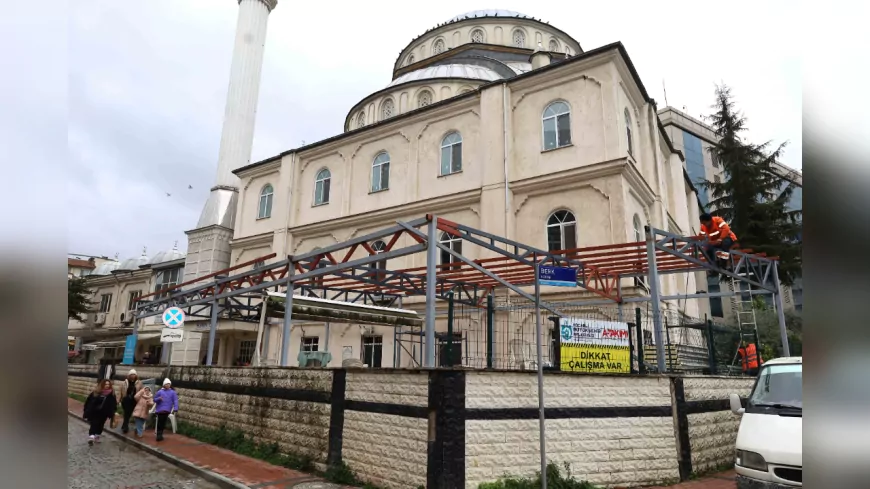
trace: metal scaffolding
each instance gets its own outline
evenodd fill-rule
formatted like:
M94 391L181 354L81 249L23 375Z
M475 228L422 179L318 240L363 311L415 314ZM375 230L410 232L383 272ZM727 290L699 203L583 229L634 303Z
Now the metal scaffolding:
M560 314L554 306L540 300L540 294L525 289L537 285L536 270L542 266L568 267L577 270L577 286L599 297L571 303L579 305L614 304L621 305L649 300L652 313L659 372L666 372L661 305L664 300L731 296L733 292L703 293L661 296L659 276L712 270L723 275L752 285L757 292L773 294L778 313L784 354L789 355L776 258L741 250L727 252L727 268L722 269L707 260L703 242L695 237L684 237L650 227L646 227L646 241L551 251L543 250L432 215L396 224L383 230L249 269L277 256L271 254L201 278L159 291L139 299L136 315L137 320L162 313L166 308L175 306L184 309L189 317L208 318L211 322L208 356L212 351L218 317L251 322L259 322L264 291L286 293L286 312L284 318L280 365L288 366L293 294L390 308L404 297L422 296L426 298L424 338L424 367L435 367L435 304L438 299L474 307L485 307L486 298L497 288L506 288L556 315ZM623 297L623 279L646 276L649 289L649 297ZM424 252L428 260L425 267L390 270L385 265L389 260ZM470 244L484 250L491 257L475 259L465 257ZM439 237L446 234L452 242L462 241L461 247L442 242ZM371 246L378 239L386 245L378 251ZM449 257L448 263L438 263L438 256Z

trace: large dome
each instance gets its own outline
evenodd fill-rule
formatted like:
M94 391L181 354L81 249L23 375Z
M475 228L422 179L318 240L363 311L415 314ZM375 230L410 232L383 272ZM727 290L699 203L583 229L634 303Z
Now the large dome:
M121 262L115 261L108 261L99 265L92 271L90 275L96 276L105 275L110 275L112 271L113 271L119 268Z
M514 11L499 9L488 9L486 10L475 10L454 17L448 20L447 23L463 20L486 17L503 17L526 18L531 18L533 17Z
M148 260L148 264L152 265L156 265L162 263L173 261L186 257L185 253L180 252L177 248L177 242L171 250L167 250L159 252L154 255Z

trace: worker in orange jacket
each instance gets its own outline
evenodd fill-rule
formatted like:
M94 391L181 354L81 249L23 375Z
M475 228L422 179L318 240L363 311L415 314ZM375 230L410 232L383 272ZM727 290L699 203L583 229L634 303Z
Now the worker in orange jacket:
M747 375L753 376L757 375L759 368L763 363L763 359L758 351L755 343L746 344L744 341L742 346L737 350L741 358L741 364L743 373Z
M737 240L736 236L731 230L729 225L720 217L716 216L712 216L708 213L705 213L700 216L701 226L700 235L707 239L707 243L704 248L708 263L715 264L724 269L727 262L720 264L716 258L716 251L729 251ZM714 276L719 273L710 269L707 275Z

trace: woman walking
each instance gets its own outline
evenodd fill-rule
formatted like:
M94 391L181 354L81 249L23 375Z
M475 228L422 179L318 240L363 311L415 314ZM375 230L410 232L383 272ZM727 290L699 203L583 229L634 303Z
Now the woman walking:
M106 419L113 419L117 408L117 400L112 385L112 381L108 379L104 379L99 382L93 392L90 393L84 405L83 419L90 423L88 443L90 445L100 441Z
M143 437L146 421L149 415L148 412L153 404L153 396L150 387L144 387L137 392L134 397L136 402L135 408L133 410L132 414L135 424L135 432L137 437L141 438Z
M157 415L156 437L156 441L163 441L163 432L169 415L178 411L178 398L176 393L171 387L171 381L167 377L163 382L162 388L154 395L155 411Z
M128 375L119 388L118 397L123 410L123 418L121 431L126 434L129 430L129 422L134 410L136 406L136 401L135 396L142 388L142 383L139 379L135 369L130 369Z

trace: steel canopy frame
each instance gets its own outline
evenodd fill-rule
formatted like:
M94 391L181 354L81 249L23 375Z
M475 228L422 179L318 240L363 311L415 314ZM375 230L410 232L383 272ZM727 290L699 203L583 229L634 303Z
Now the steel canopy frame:
M192 317L208 317L216 323L216 310L235 319L252 321L258 318L258 305L265 290L282 291L297 290L309 296L375 304L392 303L406 296L425 296L433 309L436 297L445 301L450 294L455 302L481 307L486 296L499 287L506 287L527 298L532 296L521 288L535 285L535 270L542 265L576 268L578 286L600 297L586 302L590 305L602 302L623 304L621 280L633 277L647 277L654 316L658 318L656 343L660 344L660 301L658 275L713 270L774 294L777 310L782 311L782 298L779 292L776 258L733 249L728 254L729 270L721 270L707 262L701 240L647 227L647 241L550 251L540 249L432 215L428 215L368 234L229 276L217 275L256 263L260 258L181 285L193 285L184 291L168 289L149 295L153 297L168 291L167 296L151 300L146 295L139 299L136 314L137 319L161 314L168 307L176 306L187 310ZM440 233L490 251L496 256L472 260L441 242ZM427 252L427 266L388 271L385 265L389 259ZM426 351L427 366L434 366L434 347L433 343ZM427 339L434 340L434 323L427 322ZM436 264L438 254L451 256L450 263ZM375 250L370 244L380 239L387 244L382 250ZM659 367L663 372L664 354L659 352ZM541 306L558 314L553 306L542 302ZM405 246L398 244L403 235L409 237ZM286 348L282 348L282 364L286 364ZM784 332L784 319L780 314L780 327ZM361 250L366 255L355 258Z

